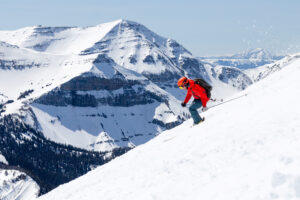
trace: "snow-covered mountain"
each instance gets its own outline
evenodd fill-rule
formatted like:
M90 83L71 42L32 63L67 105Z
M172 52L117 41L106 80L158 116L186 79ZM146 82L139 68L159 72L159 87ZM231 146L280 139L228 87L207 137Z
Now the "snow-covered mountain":
M295 200L300 198L300 155L299 151L300 141L300 111L297 107L300 94L300 84L297 84L300 76L300 57L290 62L280 71L247 88L242 94L248 93L247 96L211 109L203 114L206 118L205 122L197 126L191 127L191 119L176 128L164 132L145 144L139 146L127 153L75 180L58 188L39 198L41 200L58 200L97 199L101 198L106 199L206 199L214 200L233 199L251 200L256 199L280 199Z
M234 67L238 68L242 70L248 69L252 69L263 65L272 63L283 58L283 56L277 56L273 55L269 52L268 51L261 48L256 48L258 49L251 49L237 54L226 56L215 56L199 57L199 59L203 60L203 61L211 63L215 65L227 66Z
M203 78L213 85L213 97L222 98L237 92L245 81L240 79L238 70L234 75L227 73L217 73L211 64L206 64L200 61L181 45L174 40L162 37L140 24L125 20L118 20L113 22L102 24L92 27L44 27L40 26L28 27L14 31L0 31L0 132L0 143L1 151L10 165L20 167L31 172L36 176L42 193L49 191L58 185L71 180L85 173L96 166L101 165L133 148L150 140L163 131L174 127L182 123L189 118L189 112L180 106L180 102L185 98L185 91L180 91L176 85L178 78L184 75L193 78ZM218 74L223 74L224 80L229 80L226 76L231 76L228 83L220 80ZM28 152L24 156L23 151Z
M56 142L70 145L91 150L107 151L117 147L132 147L144 143L162 131L173 127L181 123L188 118L189 114L179 106L185 95L183 91L179 91L175 84L180 76L186 75L192 78L201 77L213 84L222 85L222 89L218 89L213 92L215 97L236 92L235 88L225 84L221 84L211 65L201 63L187 50L175 41L161 37L142 25L134 22L123 20L118 20L113 22L85 28L69 27L30 27L14 31L0 31L0 39L6 41L1 43L0 50L1 66L0 85L6 86L0 88L5 109L3 115L17 112L22 115L26 123L42 133L48 138ZM230 78L240 80L240 76L234 76ZM237 87L241 90L245 86Z
M16 199L25 200L31 200L36 199L39 193L39 187L34 180L24 173L17 170L13 170L3 169L0 168L0 199L3 200L13 200L11 199L18 200Z

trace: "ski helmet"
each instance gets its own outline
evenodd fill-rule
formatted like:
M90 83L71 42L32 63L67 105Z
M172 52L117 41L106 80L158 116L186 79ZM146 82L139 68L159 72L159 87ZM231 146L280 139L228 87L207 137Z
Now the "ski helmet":
M188 83L188 78L186 77L182 77L178 80L177 84L180 89L184 89L182 88L185 87Z

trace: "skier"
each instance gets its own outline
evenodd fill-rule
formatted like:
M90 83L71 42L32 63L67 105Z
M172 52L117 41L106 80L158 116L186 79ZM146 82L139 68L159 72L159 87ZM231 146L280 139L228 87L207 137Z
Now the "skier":
M203 106L202 111L206 111L207 109L206 105L209 100L209 98L207 96L205 89L198 84L196 84L194 80L189 79L186 77L182 77L178 80L178 84L177 82L179 88L187 90L187 94L185 100L181 104L182 107L185 107L193 94L194 100L189 108L189 110L193 119L194 123L194 125L196 125L204 121L204 116L202 119L200 116L197 110L198 109Z

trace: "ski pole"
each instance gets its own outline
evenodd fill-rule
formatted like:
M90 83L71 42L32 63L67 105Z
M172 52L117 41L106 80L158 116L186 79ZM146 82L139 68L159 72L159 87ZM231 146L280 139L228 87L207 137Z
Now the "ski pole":
M210 100L214 102L218 101L223 102L223 99L218 99L214 98L216 99L211 98Z
M229 102L240 98L243 97L247 96L247 94L243 94L245 95L242 95L238 97L233 98L223 102L222 100L222 103L221 103L208 107L208 109L221 105Z

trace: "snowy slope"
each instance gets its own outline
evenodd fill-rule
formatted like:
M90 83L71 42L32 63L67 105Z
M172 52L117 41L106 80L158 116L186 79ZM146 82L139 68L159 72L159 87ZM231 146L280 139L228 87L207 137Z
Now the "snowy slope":
M212 109L204 114L207 120L203 124L190 128L192 121L187 121L178 127L164 132L146 144L138 147L126 154L114 160L67 184L61 186L40 198L42 200L55 200L100 199L200 199L219 200L224 199L228 200L237 199L249 200L258 199L282 199L295 200L300 198L300 155L299 151L300 141L300 110L297 109L300 89L298 82L300 74L300 59L297 59L280 71L251 86L243 93L247 92L248 96Z
M0 199L3 200L31 200L36 199L37 196L39 192L39 186L28 176L22 172L20 172L16 170L8 170L0 169Z

